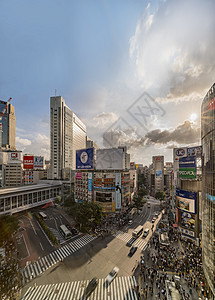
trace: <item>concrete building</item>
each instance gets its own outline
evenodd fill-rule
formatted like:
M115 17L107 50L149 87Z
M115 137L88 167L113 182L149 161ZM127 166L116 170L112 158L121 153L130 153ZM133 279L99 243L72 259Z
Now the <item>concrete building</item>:
M87 136L86 137L86 148L94 148L96 150L101 148L92 140L92 139Z
M55 97L51 97L50 100L50 156L51 160L50 173L51 179L62 179L62 170L65 168L70 168L75 170L76 166L76 150L86 148L86 127L83 123L70 109L65 103L65 100L60 96Z
M47 202L54 201L58 199L57 195L61 195L61 183L56 182L51 184L41 184L29 186L25 186L12 188L0 189L0 215L12 214L32 208L38 206L46 204Z
M0 141L1 139L1 144L0 146L4 149L16 150L15 142L16 132L16 126L15 109L13 105L4 101L0 100L0 112L2 112L6 106L6 110L2 118L1 125L2 123L2 131Z
M5 165L4 170L5 175L4 186L7 187L14 187L22 185L22 167L21 163L9 163Z
M203 270L209 286L211 295L211 299L215 299L215 125L215 82L204 98L201 109L201 126L202 156L202 243L203 265Z
M164 189L164 156L153 156L152 158L153 162L154 180L154 192L156 193L158 191L163 191Z

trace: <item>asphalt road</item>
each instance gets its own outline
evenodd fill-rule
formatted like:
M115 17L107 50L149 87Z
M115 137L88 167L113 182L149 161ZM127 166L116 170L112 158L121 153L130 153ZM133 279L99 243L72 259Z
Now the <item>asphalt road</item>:
M96 239L79 250L66 258L52 267L35 279L33 280L24 287L22 294L26 291L28 287L34 285L35 282L38 285L72 281L92 279L93 277L102 278L106 277L113 267L118 266L119 268L119 276L130 276L134 274L134 270L137 260L139 260L142 253L142 249L138 248L134 255L130 258L128 255L130 248L126 246L126 242L109 234L105 239L99 238ZM134 218L134 222L130 227L126 226L120 230L125 232L132 237L132 230L139 225L143 225L147 222L151 221L153 214L157 209L156 204L152 203L150 209L145 205L141 213ZM151 237L151 233L147 239L147 241ZM138 240L142 241L142 236Z

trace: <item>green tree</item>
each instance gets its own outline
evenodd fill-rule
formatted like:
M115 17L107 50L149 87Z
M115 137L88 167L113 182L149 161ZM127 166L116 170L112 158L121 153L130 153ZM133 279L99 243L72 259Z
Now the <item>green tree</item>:
M155 198L161 200L159 201L164 201L166 198L166 196L164 192L163 191L159 191L155 193Z
M77 203L70 209L69 214L74 218L76 222L79 226L81 231L86 231L100 223L102 218L102 208L98 205L92 202L86 202L86 201L82 203Z
M140 209L144 204L146 201L141 197L137 196L133 198L134 206L138 209Z
M143 197L147 195L149 193L144 189L142 188L138 190L138 196L142 198Z
M21 288L21 275L20 270L18 264L18 260L15 245L13 241L13 236L14 232L18 229L18 220L12 216L5 216L0 218L0 247L2 247L3 255L0 255L0 299L15 299L17 295Z

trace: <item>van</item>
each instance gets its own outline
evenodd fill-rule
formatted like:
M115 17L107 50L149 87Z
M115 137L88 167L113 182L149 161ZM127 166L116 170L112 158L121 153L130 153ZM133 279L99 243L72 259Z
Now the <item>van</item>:
M147 227L144 231L143 236L143 238L146 238L149 233L149 229Z

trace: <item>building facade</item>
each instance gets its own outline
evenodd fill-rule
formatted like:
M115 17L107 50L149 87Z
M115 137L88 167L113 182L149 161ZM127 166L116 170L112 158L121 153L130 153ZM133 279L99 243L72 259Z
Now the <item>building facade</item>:
M203 265L203 269L212 294L215 299L215 83L210 89L206 95L202 103L201 112L201 128L202 152L202 243Z
M2 118L1 125L2 123L2 133L0 133L1 135L1 146L3 149L7 149L16 150L15 142L16 130L16 126L15 109L13 105L9 103L8 106L7 103L8 102L2 101L0 99L0 112L2 112L6 106L6 109L6 110Z
M50 184L41 184L29 186L25 186L13 188L1 189L0 192L0 215L12 214L45 204L48 202L57 200L59 195L61 196L62 191L61 189L63 184L54 182L56 183Z
M51 97L50 100L50 156L51 160L50 164L50 175L51 179L62 179L62 170L65 168L70 168L75 171L76 165L76 150L81 149L86 147L86 127L83 123L70 109L65 103L65 100L60 96L55 97Z

